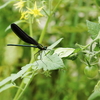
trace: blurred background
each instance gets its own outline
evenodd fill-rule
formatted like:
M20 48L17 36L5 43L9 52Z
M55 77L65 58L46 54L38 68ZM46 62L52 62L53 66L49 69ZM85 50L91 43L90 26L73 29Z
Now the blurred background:
M51 72L51 77L47 77L43 74L40 74L36 75L31 83L20 100L86 100L93 91L94 87L96 84L98 80L98 78L92 79L87 78L84 74L84 69L85 65L80 61L81 57L81 56L74 60L74 61L66 59L63 59L65 66L65 70L56 70ZM62 0L62 2L57 10L54 14L51 19L44 39L42 44L45 46L49 46L57 40L61 38L65 38L61 41L62 42L56 46L59 47L63 47L68 48L68 47L72 48L76 48L75 45L77 43L84 45L90 40L90 35L87 28L86 24L86 20L89 20L93 22L97 22L98 24L98 18L100 14L99 8L97 5L95 0ZM10 76L11 73L17 73L21 68L23 66L29 63L30 59L30 48L22 47L7 47L6 45L10 43L18 44L18 43L22 44L26 44L18 38L10 29L6 31L5 30L10 24L20 19L20 14L12 5L14 4L9 4L9 5L2 9L0 9L0 81L4 79L9 76ZM18 88L12 88L7 90L0 93L0 100L12 100L16 93L17 89ZM33 25L34 34L33 35L36 40L38 40L46 19L44 17L40 19L41 24L39 26L36 22ZM28 25L26 24L20 24L20 27L28 33ZM7 0L0 0L0 6L4 4ZM53 0L53 2L52 6L54 6L57 4L58 0ZM21 81L21 79L20 79L16 81L16 85L20 85Z

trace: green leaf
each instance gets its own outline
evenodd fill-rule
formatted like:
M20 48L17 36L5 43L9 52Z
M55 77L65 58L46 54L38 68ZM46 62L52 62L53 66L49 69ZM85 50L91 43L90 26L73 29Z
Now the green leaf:
M56 45L60 43L63 38L61 38L58 40L50 46L46 49L53 49Z
M5 5L0 6L0 10L1 9L5 7L9 4L13 2L14 1L16 0L9 0L9 1L4 4Z
M32 73L32 71L29 71L25 73L21 78L23 78L31 75Z
M94 39L96 38L100 30L100 24L92 22L91 22L87 20L86 23L87 21L88 32L91 34L91 38Z
M9 88L16 87L16 85L11 83L7 84L2 87L0 87L0 92L1 92Z
M36 69L43 69L45 71L50 70L54 70L59 69L64 67L64 65L62 60L57 54L49 55L49 54L45 56L40 60L36 60L38 61L34 62L34 67L31 68Z
M31 64L27 64L26 66L22 67L22 69L16 74L12 74L11 76L11 80L14 81L20 77L23 77L21 76L25 74L26 71L27 73L27 70L33 65Z
M59 57L64 58L62 57L67 57L74 52L75 49L71 48L59 48L55 50L55 53L59 55Z
M11 80L11 77L7 77L7 78L0 82L0 87L5 84Z
M30 79L33 72L29 71L31 72L27 72L27 69L28 71L31 67L36 70L33 71L35 71L42 68L45 70L54 70L59 68L63 68L64 65L63 62L60 57L56 54L52 55L48 54L47 56L43 56L42 62L41 60L37 60L34 64L27 64L26 66L22 67L20 71L19 72L15 74L11 74L11 76L7 78L0 82L0 91L2 91L14 86L12 83L13 82L20 77L23 78L24 78L24 83L27 83ZM55 47L62 39L63 38L60 39L54 43L54 44L49 47L49 49L51 49ZM33 67L34 65L35 63L35 67ZM44 55L46 54L44 53L43 53ZM36 74L37 73L33 74L36 75ZM10 84L7 83L10 82ZM37 64L38 62L38 66Z
M36 62L34 62L34 64L36 66L32 67L33 69L42 69L46 71L46 70L55 70L55 69L63 68L64 65L62 59L56 54L51 55L51 53L53 50L50 50L53 49L63 38L60 39L47 48L47 50L44 51L38 56L38 59L41 59L36 61ZM49 54L47 54L49 52ZM43 57L41 58L41 57ZM50 52L49 51L50 51Z
M92 93L88 99L89 100L100 100L100 91L96 91Z
M49 53L53 53L54 52L53 48L54 48L57 44L59 44L63 38L61 38L51 45L47 47L47 50L46 50L42 52L41 55L38 56L38 59L40 59L41 58L41 56L43 57L43 56L45 56L45 54L47 54L49 52ZM49 51L50 51L50 52Z
M13 82L20 77L23 78L23 76L25 76L28 69L30 68L31 66L33 66L33 64L28 64L26 66L22 67L22 69L18 73L15 74L11 74L11 76L5 79L0 82L0 87L8 83L8 82ZM24 74L25 74L25 75Z
M92 93L88 99L89 100L100 100L100 81L98 81L94 88L94 92Z

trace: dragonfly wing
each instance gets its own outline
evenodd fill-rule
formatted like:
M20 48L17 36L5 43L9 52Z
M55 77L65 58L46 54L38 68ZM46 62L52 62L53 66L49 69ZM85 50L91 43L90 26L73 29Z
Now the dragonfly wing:
M13 24L15 23L11 24L11 28L16 35L22 40L25 42L29 43L30 44L39 45L39 43L35 40L29 36L19 27L15 24Z

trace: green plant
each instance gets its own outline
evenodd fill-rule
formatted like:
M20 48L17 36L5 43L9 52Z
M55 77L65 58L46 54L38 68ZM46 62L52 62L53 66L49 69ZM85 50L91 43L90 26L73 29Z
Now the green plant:
M31 58L30 63L22 67L21 66L21 70L15 74L13 74L9 77L0 82L0 92L12 87L17 87L18 89L18 90L14 98L14 100L18 100L22 95L25 91L29 85L35 77L34 76L38 75L38 74L43 72L45 75L50 76L50 71L53 70L64 68L63 59L66 60L66 59L75 60L78 58L80 58L83 63L89 66L89 70L87 73L87 66L86 69L85 73L89 75L86 76L95 76L98 71L97 67L95 67L96 69L95 74L94 74L93 70L91 74L90 69L94 68L93 66L98 66L99 58L100 50L99 52L100 46L100 31L99 33L100 28L100 24L88 21L87 20L87 25L90 35L91 33L92 42L88 43L89 44L85 45L76 44L77 48L59 48L52 50L62 39L63 38L60 39L50 46L48 46L48 49L52 49L41 53L42 57L42 61L38 58L41 58L38 54L37 59L38 60L35 60L33 55L39 50L31 48ZM33 23L38 22L39 25L39 18L43 17L43 14L46 19L45 25L40 35L39 42L39 43L43 43L42 42L46 36L46 31L51 19L53 15L58 9L59 5L60 5L62 0L57 1L57 5L55 2L54 5L55 6L52 6L53 0L52 0L37 2L37 4L36 5L36 2L28 0L27 1L19 0L21 1L14 5L18 8L21 15L20 20L19 20L14 23L23 25L26 24L29 26L29 32L31 37L33 33ZM54 83L57 83L55 84L56 90L53 89L54 92L60 88L60 92L58 92L58 95L61 95L65 93L66 96L66 91L64 85L66 86L66 84L74 90L75 90L75 94L71 94L73 95L73 97L69 97L65 96L63 99L68 99L72 98L72 100L77 96L76 90L78 90L76 81L71 82L71 83L67 81L67 82L64 83L64 80L66 80L65 75L66 74L62 72L61 77L60 81ZM65 28L60 26L55 29L61 29L61 31L66 33L66 28L67 26L67 31L72 32L82 32L82 29L80 28L77 29L71 26L69 27L66 24ZM94 91L89 98L89 100L99 97L99 81L94 90ZM78 21L78 13L79 9L78 8L74 8L71 13L75 12L76 14L73 25L74 27ZM7 5L15 2L15 0L11 0L7 2L2 6L0 8L3 8L7 6ZM69 44L72 45L75 38L75 34L72 34L71 40ZM22 83L18 86L15 81L20 78L22 79ZM68 75L70 81L72 73L71 75ZM81 5L81 0L79 0L79 4ZM85 11L86 10L81 8L81 10ZM7 30L11 27L9 27L5 30ZM57 88L56 85L59 84L59 85ZM66 46L66 43L63 44ZM70 0L70 4L72 3ZM37 5L38 4L39 7L37 7ZM87 60L89 63L87 64ZM54 32L56 31L54 30L53 30ZM74 79L75 78L71 79L74 80ZM50 87L49 87L50 89L52 88ZM69 89L68 93L70 91ZM62 93L62 94L59 93L63 92ZM56 99L54 98L53 98L54 100ZM20 6L18 5L21 4ZM33 6L34 3L34 8ZM87 9L90 10L92 9ZM33 11L35 10L36 12ZM24 5L25 3L25 7Z
M37 58L38 60L36 62L33 55L37 52L38 52L38 49L35 49L34 52L32 47L31 50L31 56L32 54L31 58L30 63L23 67L21 69L17 74L12 74L12 75L1 82L0 83L0 90L1 92L9 88L13 87L17 87L19 88L16 94L14 98L14 100L18 100L22 95L26 89L27 87L30 83L35 75L39 73L37 72L41 69L43 69L44 73L46 73L48 72L49 75L49 72L48 71L57 69L62 68L64 67L62 59L55 53L54 52L51 56L51 53L49 51L55 47L62 39L60 39L52 45L47 48L47 51L41 52L41 54ZM35 1L34 8L34 9L31 8L33 3L31 3L33 2L29 0L25 1L21 0L19 2L15 4L16 8L19 8L19 12L21 13L21 18L19 18L24 20L21 20L14 22L16 23L20 23L25 22L29 24L30 37L31 35L32 37L33 32L32 25L35 20L39 22L38 18L39 16L43 16L40 11L44 8L43 7L37 8L37 5ZM41 34L40 38L38 42L41 43L46 33L46 30L50 19L55 11L59 5L61 1L62 0L59 0L58 4L55 7L51 12L51 7L52 1L48 2L50 3L49 6L50 6L48 10L49 12L48 14L45 9L43 10L46 16L47 16L47 20L44 28ZM19 78L20 76L23 80L20 86L20 87L17 86L14 81ZM12 1L9 1L2 6L0 8L3 8L12 2L14 2L14 0L10 0ZM27 7L23 7L25 6L25 3ZM8 27L6 30L7 30L10 28ZM42 56L42 61L41 58L41 57L39 57ZM40 60L38 59L39 58L40 58Z

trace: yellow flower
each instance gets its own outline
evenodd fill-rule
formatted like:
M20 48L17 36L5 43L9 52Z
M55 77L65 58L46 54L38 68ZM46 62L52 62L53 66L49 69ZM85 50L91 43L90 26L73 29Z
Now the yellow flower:
M21 13L21 18L19 19L28 19L28 14L27 13L29 12L26 11Z
M27 1L23 1L21 0L17 3L13 5L17 8L19 8L20 13L21 12L23 7L24 7L24 3Z
M41 11L43 7L39 8L38 9L35 1L34 8L35 9L31 9L27 7L27 8L29 11L29 13L34 15L34 17L40 16L44 16L39 12Z

